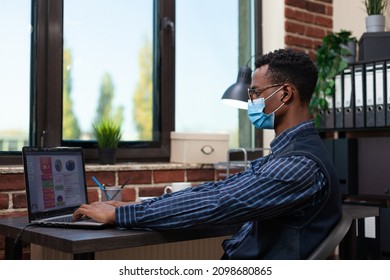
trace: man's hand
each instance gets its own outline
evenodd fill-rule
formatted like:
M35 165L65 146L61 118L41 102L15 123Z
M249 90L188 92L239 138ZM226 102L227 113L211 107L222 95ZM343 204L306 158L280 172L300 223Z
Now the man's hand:
M116 206L114 205L110 205L114 203L97 202L93 202L95 203L81 205L73 214L73 218L74 220L78 220L83 217L86 216L99 222L107 223L108 224L114 224L116 223L115 218L115 210Z

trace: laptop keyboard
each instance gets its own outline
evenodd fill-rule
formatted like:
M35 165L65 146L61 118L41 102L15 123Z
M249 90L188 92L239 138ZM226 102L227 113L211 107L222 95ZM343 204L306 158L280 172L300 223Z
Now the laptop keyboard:
M58 222L65 223L74 222L72 216L64 216L62 217L58 217L46 220L46 221L51 222Z

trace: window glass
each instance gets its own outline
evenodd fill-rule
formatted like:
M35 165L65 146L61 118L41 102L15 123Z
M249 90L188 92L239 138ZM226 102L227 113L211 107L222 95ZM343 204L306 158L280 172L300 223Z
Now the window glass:
M226 89L236 81L238 72L238 0L199 0L195 1L177 0L176 5L176 132L221 132L230 134L230 146L238 146L238 110L222 103L221 98Z
M13 151L21 151L22 146L28 144L29 126L30 66L31 19L31 0L2 0L0 12L0 35L2 39L0 46L0 60L1 64L0 71L0 80L1 90L0 95L2 103L2 107L0 111L0 151L6 152Z
M124 141L152 140L153 124L153 85L152 81L153 73L153 0L118 0L114 1L106 0L65 0L64 4L63 95L63 140L93 140L92 125L103 118L109 118L121 124Z

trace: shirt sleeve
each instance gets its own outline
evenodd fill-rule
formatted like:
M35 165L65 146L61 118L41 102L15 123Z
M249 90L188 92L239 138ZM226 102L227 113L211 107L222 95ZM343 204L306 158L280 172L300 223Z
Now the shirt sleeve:
M285 214L295 210L308 208L320 203L324 195L326 180L318 165L312 160L304 156L289 156L266 162L260 161L252 165L252 167L244 172L233 175L222 181L210 182L178 192L162 196L156 199L137 204L123 206L116 208L116 217L117 225L121 227L130 227L158 229L170 229L183 228L207 224L233 224L255 219L263 219Z

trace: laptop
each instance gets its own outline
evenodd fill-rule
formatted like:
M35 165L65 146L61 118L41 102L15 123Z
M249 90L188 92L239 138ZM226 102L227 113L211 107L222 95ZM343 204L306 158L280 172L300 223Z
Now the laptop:
M56 227L88 228L97 229L106 227L107 225L88 218L77 221L72 221L72 214L80 205L88 202L87 195L87 189L85 179L85 168L82 148L76 147L63 147L47 148L23 147L22 150L28 211L29 222L34 225Z

